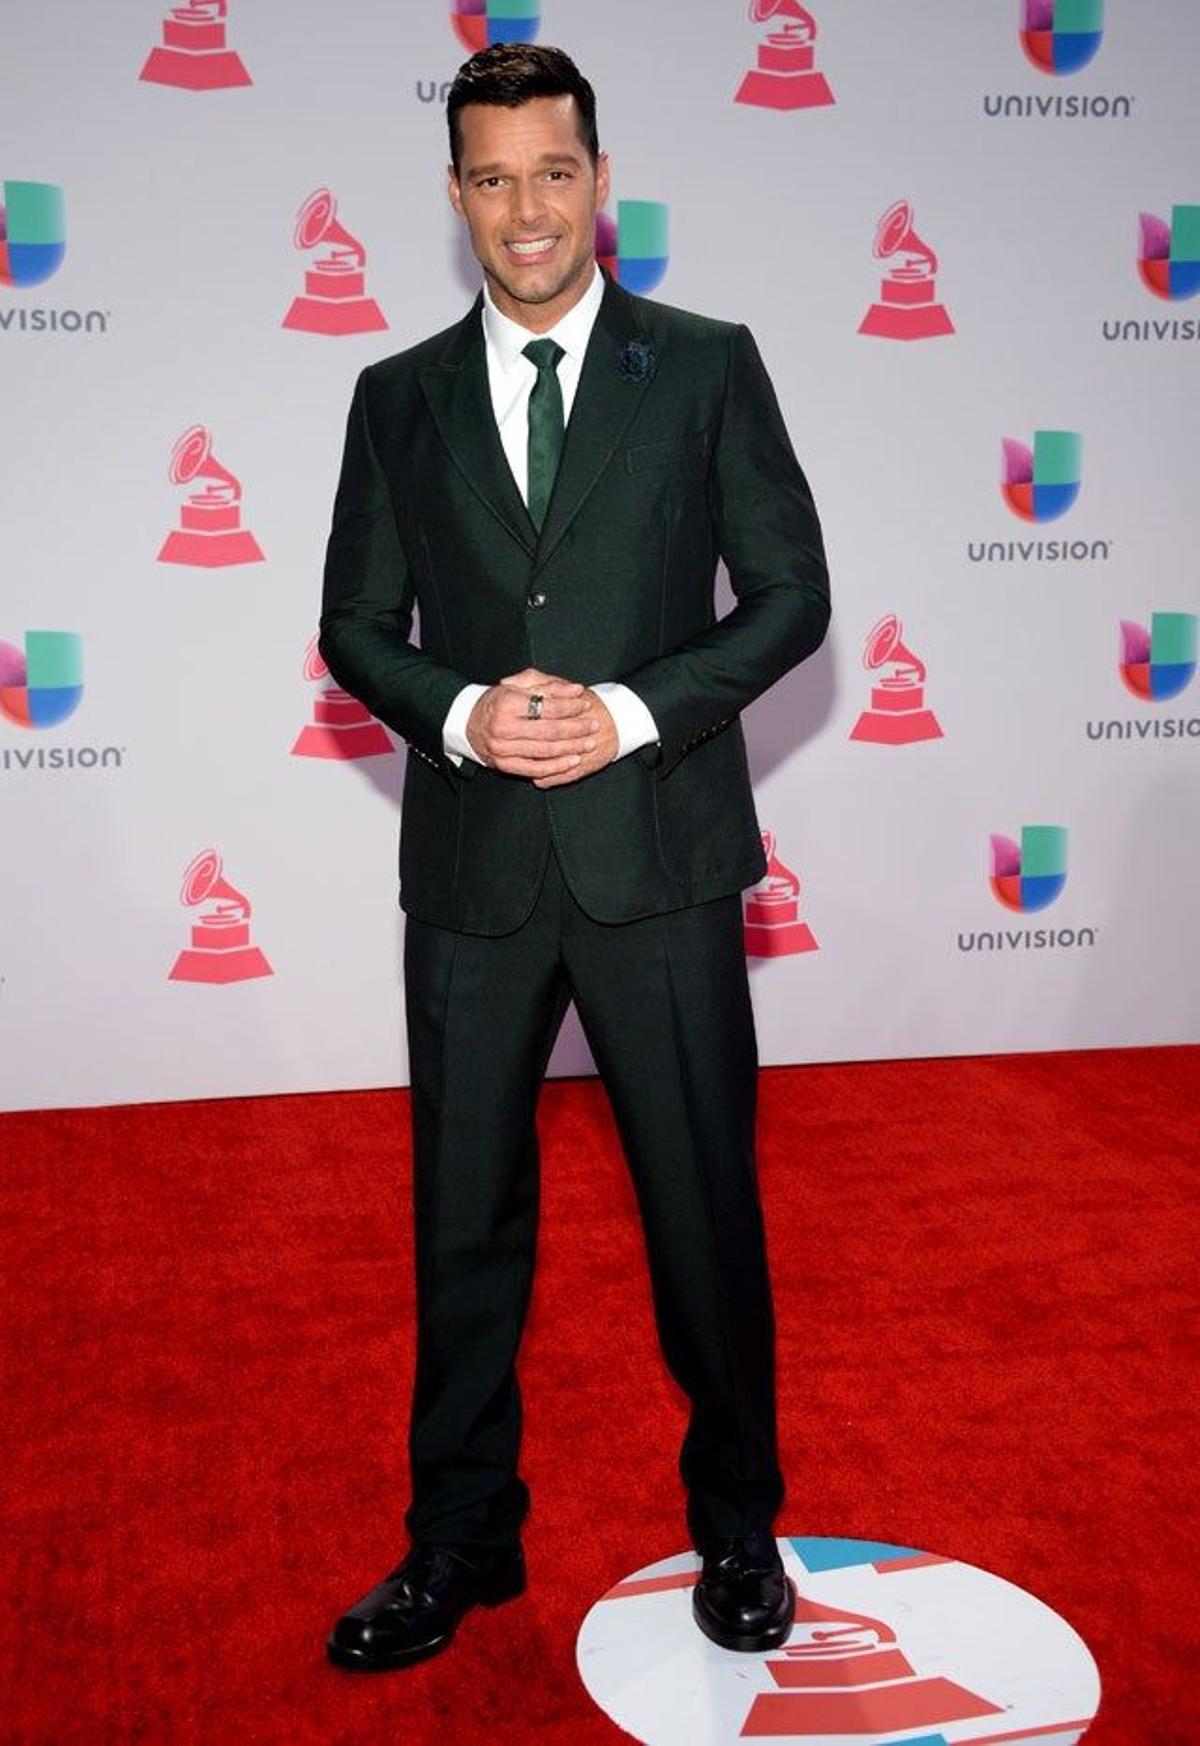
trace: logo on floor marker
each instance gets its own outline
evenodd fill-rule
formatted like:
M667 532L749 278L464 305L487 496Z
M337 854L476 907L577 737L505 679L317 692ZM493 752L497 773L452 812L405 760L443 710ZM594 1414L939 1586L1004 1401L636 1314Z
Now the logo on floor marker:
M777 1542L798 1597L795 1627L783 1648L758 1656L721 1650L701 1635L691 1617L691 1595L700 1560L691 1552L648 1566L612 1588L588 1613L577 1640L577 1662L584 1686L612 1720L647 1746L732 1746L748 1739L801 1741L820 1746L992 1746L1019 1740L1023 1746L1075 1746L1099 1708L1100 1678L1087 1647L1067 1622L1027 1592L984 1570L912 1548L871 1541L802 1537Z

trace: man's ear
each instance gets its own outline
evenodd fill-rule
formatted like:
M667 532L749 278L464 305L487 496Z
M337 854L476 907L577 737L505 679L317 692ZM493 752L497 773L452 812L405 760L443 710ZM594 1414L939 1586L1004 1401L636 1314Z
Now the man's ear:
M601 151L598 155L596 170L596 205L598 210L606 206L610 190L610 166L607 152Z
M464 217L461 195L460 183L452 163L447 166L447 192L451 205L459 217Z

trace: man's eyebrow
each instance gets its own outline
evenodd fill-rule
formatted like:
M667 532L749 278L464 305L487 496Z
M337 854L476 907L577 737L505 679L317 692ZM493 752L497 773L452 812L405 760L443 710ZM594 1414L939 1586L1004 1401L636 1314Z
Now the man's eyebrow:
M537 163L547 166L562 164L578 165L581 160L577 155L567 152L548 152L540 155ZM484 176L504 173L506 166L498 161L486 164L470 166L467 174L471 177Z

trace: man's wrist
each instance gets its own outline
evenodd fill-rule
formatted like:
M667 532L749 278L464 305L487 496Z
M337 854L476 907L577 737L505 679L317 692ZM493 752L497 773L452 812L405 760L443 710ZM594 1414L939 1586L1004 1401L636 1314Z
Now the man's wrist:
M476 701L489 689L485 684L469 683L462 688L455 697L446 716L443 726L443 750L446 756L457 765L466 757L480 764L484 762L469 741L465 730Z
M605 704L617 730L618 740L617 759L621 758L645 745L656 743L659 737L654 718L645 703L628 687L615 680L592 684L590 689Z

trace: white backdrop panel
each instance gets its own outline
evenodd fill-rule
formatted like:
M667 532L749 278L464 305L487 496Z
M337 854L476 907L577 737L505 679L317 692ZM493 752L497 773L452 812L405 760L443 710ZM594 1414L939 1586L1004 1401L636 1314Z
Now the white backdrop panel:
M1118 621L1200 612L1192 477L1200 436L1196 297L1155 298L1137 274L1138 213L1200 205L1193 75L1200 60L1200 11L1188 0L1108 0L1098 54L1074 75L1040 73L1021 53L1018 0L826 0L810 8L834 104L786 112L733 100L768 31L736 0L651 9L641 0L544 0L538 37L569 49L596 86L616 197L668 204L672 254L656 297L750 325L762 349L827 527L836 614L828 645L745 714L758 807L818 948L750 960L764 1063L1196 1040L1200 1013L1191 905L1200 840L1200 690L1195 676L1169 701L1135 698L1118 675ZM165 16L155 0L9 0L0 77L0 179L64 189L67 256L41 284L0 283L0 641L20 650L30 629L81 636L86 691L68 719L31 730L0 710L0 1105L18 1108L405 1083L394 848L404 753L344 763L290 755L319 689L303 676L349 394L360 367L454 321L474 295L478 274L444 196L444 86L464 56L445 1L230 0L228 34L253 83L196 92L138 80ZM297 207L323 185L366 250L366 291L384 310L388 331L327 338L281 326L312 260L291 245ZM264 560L209 569L157 561L188 490L166 478L172 444L192 424L208 426ZM167 979L199 913L180 904L182 870L205 847L217 848L273 974L218 984ZM954 334L904 345L857 332L890 264L871 254L879 215L903 197L931 250ZM898 746L849 739L878 679L861 664L866 633L891 612L920 663L942 738ZM1083 456L1079 499L1058 521L1028 525L1001 498L1001 439L1078 431ZM989 838L1041 823L1068 829L1067 885L1046 911L1015 914L989 888ZM586 1044L570 1015L550 1071L591 1071ZM1037 543L1066 540L1083 554L1059 561ZM1036 112L1082 98L1087 115ZM1033 113L988 114L1010 97Z

